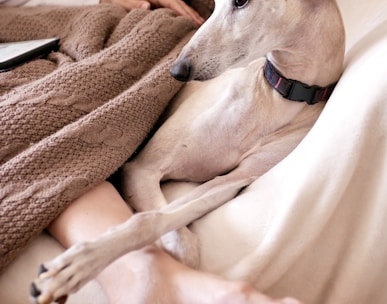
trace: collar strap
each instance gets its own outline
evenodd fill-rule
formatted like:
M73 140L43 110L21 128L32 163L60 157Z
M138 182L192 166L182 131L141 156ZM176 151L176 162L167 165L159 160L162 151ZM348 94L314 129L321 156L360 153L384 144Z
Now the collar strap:
M264 66L264 75L269 84L286 99L294 101L303 101L311 105L323 101L327 101L336 86L337 82L329 85L326 87L313 86L309 86L306 84L298 81L285 78L273 65L268 59Z

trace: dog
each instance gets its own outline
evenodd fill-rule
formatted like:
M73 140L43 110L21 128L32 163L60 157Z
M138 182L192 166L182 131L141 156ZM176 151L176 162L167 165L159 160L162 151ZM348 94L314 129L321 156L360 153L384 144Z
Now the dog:
M76 291L113 261L124 254L160 240L164 248L183 262L195 268L199 264L198 241L186 226L195 220L230 200L242 190L288 155L300 142L309 131L317 119L342 72L345 44L345 35L342 19L335 0L217 0L214 12L186 45L171 68L171 75L181 81L188 82L174 99L166 120L138 155L123 167L123 196L137 212L128 220L92 241L75 245L53 260L44 264L38 277L33 283L31 293L37 303L47 303ZM167 180L190 181L200 183L194 190L168 204L159 183ZM60 286L54 282L66 282L57 289L51 286Z

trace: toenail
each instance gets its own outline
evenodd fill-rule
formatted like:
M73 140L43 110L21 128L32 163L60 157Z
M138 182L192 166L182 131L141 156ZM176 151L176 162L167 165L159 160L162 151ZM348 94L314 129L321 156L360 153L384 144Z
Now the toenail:
M63 296L55 300L55 303L64 304L65 304L65 303L67 300L67 296L65 296L67 295Z
M41 291L36 287L35 283L32 283L30 286L30 293L32 297L37 298L41 293Z
M39 267L38 273L41 274L48 271L48 270L42 263Z

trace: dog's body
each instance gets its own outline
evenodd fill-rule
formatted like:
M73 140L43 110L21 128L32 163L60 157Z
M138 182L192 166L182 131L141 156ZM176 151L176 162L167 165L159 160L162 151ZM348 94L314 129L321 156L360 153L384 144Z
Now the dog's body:
M265 80L264 67L268 59L287 79L296 79L306 84L324 87L337 81L341 73L344 51L344 32L341 18L335 0L254 0L250 2L242 0L217 0L216 8L212 16L197 32L183 50L171 71L174 77L183 80L197 79L209 81L188 83L175 99L168 118L136 158L124 166L123 172L124 182L123 193L126 200L139 212L125 223L109 231L94 241L75 246L44 266L46 270L34 283L34 289L39 290L38 303L47 303L63 295L73 292L93 277L116 258L132 250L138 249L157 240L161 237L164 247L186 263L194 266L198 264L197 242L185 226L234 197L239 191L275 165L294 149L314 124L325 104L319 103L312 106L305 103L286 100ZM203 183L190 193L168 204L160 188L160 180L182 180ZM248 66L231 69L216 77L227 68L242 61L249 62ZM67 283L59 288L52 288L54 280ZM88 268L82 267L87 262Z
M191 82L177 97L175 101L179 105L172 115L160 128L143 150L135 159L124 166L124 198L138 211L160 209L168 204L160 188L160 181L171 180L179 180L205 183L191 193L181 198L180 204L198 198L210 190L215 191L218 186L225 187L228 183L260 176L286 156L302 139L316 120L323 107L323 102L312 106L303 103L286 101L268 85L260 85L264 82L263 65L266 59L258 59L245 68L238 68L227 71L218 77L205 82ZM198 262L197 247L194 236L184 229L180 229L178 233L174 231L162 237L163 245L167 250L185 263L196 267ZM225 199L230 200L233 194Z

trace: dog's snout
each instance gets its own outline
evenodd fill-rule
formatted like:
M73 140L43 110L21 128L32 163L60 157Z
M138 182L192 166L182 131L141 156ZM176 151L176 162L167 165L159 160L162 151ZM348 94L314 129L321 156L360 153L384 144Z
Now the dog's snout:
M185 60L179 60L181 61L177 61L172 67L171 66L170 73L176 80L183 81L185 82L190 80L191 76L191 65L189 61Z

